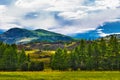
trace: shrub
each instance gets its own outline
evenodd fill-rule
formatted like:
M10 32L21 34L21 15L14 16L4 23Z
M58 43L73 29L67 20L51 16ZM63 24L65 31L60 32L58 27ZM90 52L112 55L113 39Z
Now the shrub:
M21 66L21 70L24 71L28 71L28 69L29 63L27 62L23 63Z
M29 66L29 71L43 71L44 69L44 63L42 62L31 62Z

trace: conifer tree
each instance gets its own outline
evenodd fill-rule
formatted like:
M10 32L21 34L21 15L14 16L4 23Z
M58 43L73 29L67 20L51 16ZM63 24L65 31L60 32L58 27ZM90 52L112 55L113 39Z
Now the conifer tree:
M18 67L22 68L21 67L25 62L27 62L27 57L23 48L21 52L19 52L18 59Z
M79 58L75 50L75 48L70 54L70 63L69 61L71 69L74 70L78 70L79 66Z
M67 70L68 66L68 61L67 58L68 60L67 55L67 50L66 49L62 50L61 48L58 48L54 55L52 56L51 61L51 66L53 70Z
M3 62L3 66L4 68L2 69L6 70L10 70L10 71L18 69L17 68L17 53L15 48L14 50L11 46L10 48L7 48L4 53L2 60Z

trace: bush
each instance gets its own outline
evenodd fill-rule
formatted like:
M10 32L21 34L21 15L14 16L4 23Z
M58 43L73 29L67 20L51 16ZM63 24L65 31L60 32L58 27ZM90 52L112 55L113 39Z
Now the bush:
M43 71L44 69L44 63L43 62L39 62L38 64L37 62L37 71Z
M29 63L27 62L23 63L21 66L21 70L24 71L28 71L28 69Z
M43 71L44 69L44 63L42 62L31 62L29 66L29 71Z

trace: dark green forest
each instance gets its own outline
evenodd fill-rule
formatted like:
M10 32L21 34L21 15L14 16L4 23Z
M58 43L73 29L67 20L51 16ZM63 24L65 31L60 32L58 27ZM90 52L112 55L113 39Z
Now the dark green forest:
M57 49L56 53L51 58L51 68L54 70L70 70L68 69L75 70L86 70L90 71L94 70L98 71L107 70L111 71L114 70L114 71L116 70L120 70L120 47L119 40L114 36L110 36L112 37L108 40L104 40L106 39L102 38L98 40L89 41L83 40L80 41L80 45L78 46L70 52L65 49Z
M0 70L3 71L14 71L18 70L19 72L19 70L24 71L40 71L44 69L44 66L42 62L34 62L30 61L30 59L29 55L26 55L24 49L23 49L20 51L18 50L16 45L15 44L9 45L1 42L0 45Z
M92 70L99 71L116 71L120 70L120 47L119 38L118 40L115 36L111 36L110 39L100 38L102 39L94 40L81 40L79 41L80 43L77 47L71 50L67 50L66 48L62 49L63 48L58 48L55 53L50 58L50 64L49 68L50 68L53 70L59 70L63 71L68 70L81 70L86 71L84 70L90 71L94 71ZM20 50L17 49L17 45L13 44L12 45L6 44L1 42L0 45L0 70L3 71L40 71L44 70L44 62L36 61L32 61L29 54L27 56L24 49Z

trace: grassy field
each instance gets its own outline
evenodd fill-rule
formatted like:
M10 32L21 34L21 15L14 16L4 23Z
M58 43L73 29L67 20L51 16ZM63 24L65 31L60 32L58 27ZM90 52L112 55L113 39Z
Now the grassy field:
M49 72L45 71L47 72L0 72L0 80L120 80L120 72L80 72L82 71L74 72L69 72L71 71L67 72L62 72L52 71L54 72L50 71Z
M75 72L69 71L65 72L55 71L50 71L49 67L50 57L48 57L55 53L55 51L44 51L41 53L37 53L38 50L32 50L30 51L26 51L26 54L30 54L31 60L34 61L40 61L44 62L45 66L45 71L41 72L0 72L0 80L120 80L120 72L118 71L100 71L102 72L95 71L89 72L91 71L79 71Z

